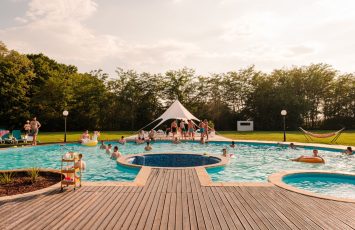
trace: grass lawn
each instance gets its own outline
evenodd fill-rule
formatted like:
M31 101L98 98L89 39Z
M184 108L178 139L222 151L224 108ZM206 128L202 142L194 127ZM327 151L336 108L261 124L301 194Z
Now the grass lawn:
M64 140L64 133L62 132L40 132L38 136L38 140L42 143L57 142L63 142ZM122 136L128 137L134 134L134 132L128 131L101 131L100 134L99 140L117 140ZM73 141L78 141L83 133L78 131L79 132L67 132L67 140L68 142ZM90 135L94 134L91 131Z
M283 141L283 131L261 131L247 132L225 131L219 131L218 134L231 139L242 140L255 140L278 141ZM63 132L39 132L38 140L42 143L63 142L64 140L64 136ZM99 140L118 140L122 136L128 137L136 133L135 132L129 131L102 131ZM351 131L346 131L338 138L337 144L351 146L355 146L355 130ZM287 141L292 142L307 142L303 134L299 131L287 131ZM67 132L67 142L78 141L80 136L83 132ZM318 139L320 138L313 138L313 142L312 140L311 143L318 143L329 144L332 138ZM332 131L312 131L315 133L323 133L330 132ZM4 147L9 145L2 144L0 147Z
M221 131L217 133L230 139L243 140L255 140L278 141L283 141L283 131L261 131L247 132L225 131ZM349 131L344 131L338 139L336 144L343 145L355 146L355 130L351 130ZM298 131L286 131L286 140L289 142L303 142L308 143L302 132ZM329 138L311 138L314 140L309 143L315 143L330 144L330 142L334 136ZM331 131L327 131L321 130L323 131L311 131L314 133L322 133L333 132Z

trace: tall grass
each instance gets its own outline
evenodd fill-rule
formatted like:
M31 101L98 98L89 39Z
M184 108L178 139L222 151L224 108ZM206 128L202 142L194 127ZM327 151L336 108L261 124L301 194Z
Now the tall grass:
M3 184L10 184L13 180L13 172L4 172L0 174L0 183Z
M32 183L32 184L36 182L39 176L39 168L34 167L32 168L31 169L27 171L28 176L29 176Z

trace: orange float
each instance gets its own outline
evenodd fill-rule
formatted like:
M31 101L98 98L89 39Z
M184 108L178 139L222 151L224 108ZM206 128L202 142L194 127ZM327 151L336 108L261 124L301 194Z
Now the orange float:
M298 162L313 163L325 163L324 159L320 157L303 157L297 160Z

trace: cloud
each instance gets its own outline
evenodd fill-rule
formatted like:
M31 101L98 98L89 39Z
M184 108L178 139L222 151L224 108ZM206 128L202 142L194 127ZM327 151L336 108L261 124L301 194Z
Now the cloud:
M32 0L29 4L29 8L26 13L27 17L31 18L33 20L57 21L61 20L80 21L84 20L91 16L97 9L97 5L95 1L91 0L53 0L49 1L45 0Z
M351 10L355 4L349 0L340 0L341 4L326 0L304 1L293 3L275 0L256 0L252 3L246 0L192 1L172 0L168 3L163 0L157 0L137 5L135 1L61 0L32 0L15 4L27 4L27 11L21 15L11 14L16 23L0 28L0 37L10 48L26 53L42 53L61 62L78 66L80 71L89 71L96 68L102 68L112 74L116 67L131 68L141 71L161 72L185 66L196 68L196 73L221 72L233 70L254 64L264 70L285 66L323 62L327 62L347 71L353 71L353 66L350 60L354 60L354 42L355 30L352 26L355 22L355 17ZM178 7L171 3L180 3Z

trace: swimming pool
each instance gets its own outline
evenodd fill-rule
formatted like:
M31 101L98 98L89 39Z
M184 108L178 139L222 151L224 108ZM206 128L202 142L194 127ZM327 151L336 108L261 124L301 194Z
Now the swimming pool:
M355 172L355 156L343 156L339 151L335 151L328 149L320 149L320 155L325 158L326 164L314 164L294 162L289 160L300 155L311 155L311 148L300 148L293 150L285 147L274 145L246 143L238 143L235 149L228 148L229 153L233 153L235 157L230 159L229 164L224 167L208 169L207 170L213 181L222 181L226 182L239 181L265 182L270 174L281 171L292 169L306 170L309 169ZM87 166L87 170L84 174L84 180L89 181L133 181L139 170L122 167L118 165L115 160L111 160L104 150L100 150L99 147L85 147L78 144L68 144L64 147L59 144L34 147L22 147L0 150L0 169L6 169L36 167L60 169L60 163L61 155L69 150L83 153ZM209 153L222 154L221 149L229 146L229 142L211 142L204 145L194 142L188 142L180 144L173 144L167 141L152 143L153 149L151 152L178 152ZM133 143L128 143L123 146L113 142L106 142L118 146L123 155L142 153L145 145L137 145Z
M316 193L333 196L334 197L346 198L355 199L355 175L347 175L332 173L333 174L323 173L297 173L295 174L290 174L283 177L282 181L287 184L303 190L310 191Z

